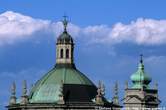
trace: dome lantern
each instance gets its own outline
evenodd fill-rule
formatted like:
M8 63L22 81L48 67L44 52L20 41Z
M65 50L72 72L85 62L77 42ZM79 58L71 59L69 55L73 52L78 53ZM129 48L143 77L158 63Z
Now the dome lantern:
M70 65L74 66L74 60L73 62L74 58L73 56L74 50L74 46L73 39L69 33L67 32L67 28L68 22L66 18L66 16L64 16L64 20L62 22L64 27L64 31L63 32L57 39L56 48L57 46L56 51L56 66L60 66L64 65L68 64L66 65L72 66Z

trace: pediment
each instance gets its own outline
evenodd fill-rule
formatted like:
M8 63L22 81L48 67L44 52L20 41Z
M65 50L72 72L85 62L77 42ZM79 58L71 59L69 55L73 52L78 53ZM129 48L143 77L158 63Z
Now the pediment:
M127 103L141 103L142 101L143 100L139 97L135 95L131 95L133 96L126 96L128 97L124 98L124 102Z

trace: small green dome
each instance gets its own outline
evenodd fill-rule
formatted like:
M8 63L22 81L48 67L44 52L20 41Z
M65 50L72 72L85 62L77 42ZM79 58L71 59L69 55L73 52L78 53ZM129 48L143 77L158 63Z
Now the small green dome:
M135 73L130 76L132 77L130 77L133 83L133 87L131 88L150 88L148 86L152 79L149 75L145 73L144 69L143 60L141 59L138 69Z
M76 94L74 93L80 90L77 90L77 87L84 90L83 91L84 95L88 95L87 96L91 94L90 98L94 98L96 94L96 87L86 76L76 69L69 67L62 67L58 68L54 68L50 71L37 82L32 89L30 93L30 102L33 103L55 103L58 101L59 97L59 91L62 79L64 85L67 85L67 89L66 90L67 92L70 91L71 93L71 94ZM73 98L75 97L77 99L72 99L72 100L76 100L82 97L78 96L75 96L73 95L73 97L71 96ZM64 95L66 96L65 94L69 94L69 93L64 93ZM75 91L73 92L71 92L71 91ZM70 97L69 95L68 97Z
M138 65L140 65L138 71L131 76L131 80L134 81L151 81L151 77L147 74L145 73L143 68L141 67L144 65L140 64Z

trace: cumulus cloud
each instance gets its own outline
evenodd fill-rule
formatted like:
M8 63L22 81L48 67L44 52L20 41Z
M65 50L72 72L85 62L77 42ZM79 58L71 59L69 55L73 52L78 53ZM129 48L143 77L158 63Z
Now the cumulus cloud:
M155 45L162 44L166 43L166 20L161 20L147 19L139 18L135 21L133 21L129 24L117 23L111 28L105 25L95 26L91 26L84 29L85 33L84 31L85 34L90 36L94 39L91 40L100 43L115 44L125 42L129 42L141 45Z
M51 22L47 20L35 19L31 17L22 15L23 14L16 13L11 11L7 11L7 12L1 14L0 17L0 44L11 43L15 41L15 40L28 38L30 36L34 33L38 31L47 29L50 23Z
M81 39L84 39L88 41L88 43L94 43L109 44L114 45L112 44L117 44L125 42L128 42L140 45L154 45L165 44L166 42L166 20L161 20L147 19L139 18L135 21L132 21L128 24L124 24L120 22L119 23L115 23L112 27L107 25L97 25L84 27L80 27L76 25L70 23L68 27L68 31L70 32L73 37L77 37ZM34 33L41 32L45 32L54 33L56 37L57 36L62 32L63 28L62 23L58 22L52 22L49 20L36 19L29 16L21 15L23 14L13 12L11 11L7 11L7 12L0 14L0 44L8 44L12 43L21 39L26 39L31 37Z
M62 31L63 27L61 22L52 22L49 20L45 20L33 18L29 16L26 16L22 14L11 11L7 11L1 14L0 15L0 45L9 44L11 44L15 42L23 39L27 39L32 37L35 33L40 32L40 33L43 32L53 33L57 35L56 36L60 34ZM73 24L69 24L69 30L73 36L78 36L77 34L79 33L80 29L79 27Z
M120 42L124 41L128 41L133 42L139 44L151 44L149 45L157 44L161 44L166 43L166 20L160 20L146 19L140 18L135 21L133 21L129 24L127 25L120 23L118 23L113 27L110 38L111 36L113 39L117 39Z

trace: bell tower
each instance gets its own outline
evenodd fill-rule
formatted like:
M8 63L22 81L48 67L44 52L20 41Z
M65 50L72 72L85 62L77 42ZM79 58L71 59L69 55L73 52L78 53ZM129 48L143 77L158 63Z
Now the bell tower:
M135 73L131 75L132 87L128 87L128 83L126 84L125 93L124 100L123 98L124 107L129 110L138 109L136 110L148 109L146 108L150 109L154 108L155 109L159 106L160 102L158 95L158 91L157 87L153 88L149 87L151 86L149 85L152 80L152 78L147 74L146 73L144 68L143 59L143 55L141 55L140 62L138 68L138 69Z
M67 28L68 22L66 18L66 16L64 16L64 20L62 21L64 28L64 30L62 34L57 38L56 49L56 65L64 65L69 64L67 65L74 64L73 51L74 53L74 45L73 40L71 36L67 31Z

